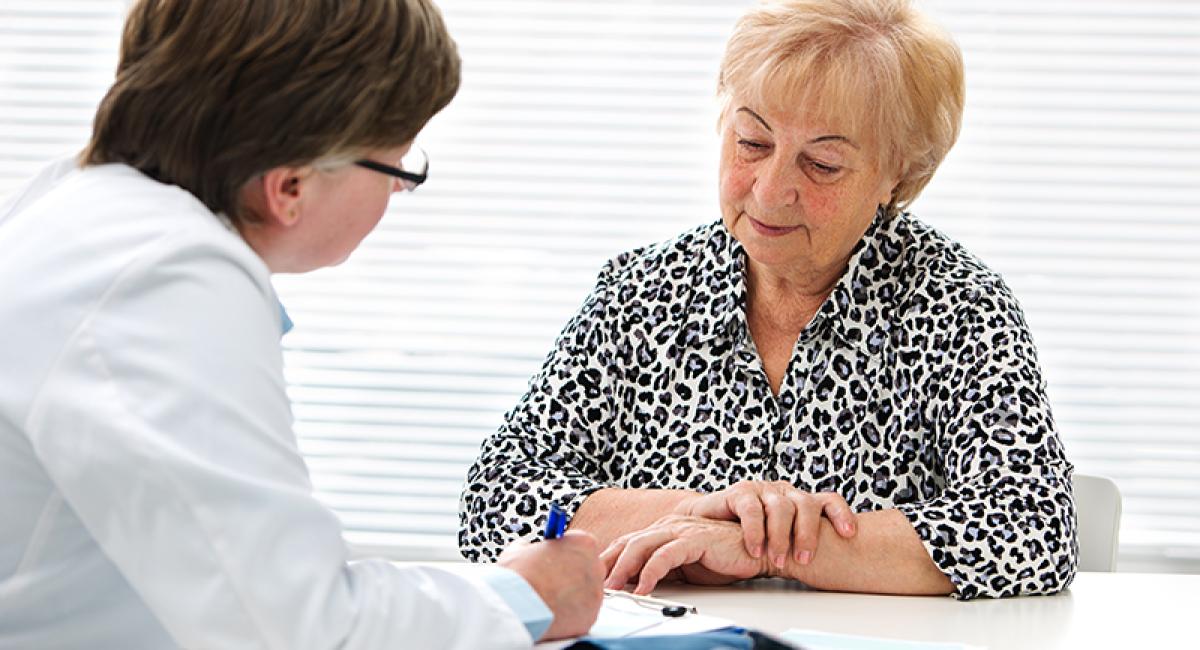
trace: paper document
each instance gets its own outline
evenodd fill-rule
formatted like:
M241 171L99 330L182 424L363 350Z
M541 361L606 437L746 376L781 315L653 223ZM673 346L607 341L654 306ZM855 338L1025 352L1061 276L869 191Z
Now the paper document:
M586 636L597 638L607 638L670 635L680 635L711 631L735 625L731 620L697 613L689 613L675 617L664 616L661 609L645 607L630 599L605 597L597 619ZM536 647L542 650L553 650L570 645L574 640L538 643Z
M957 643L913 641L854 635L837 634L807 630L791 629L780 635L784 640L801 645L807 650L986 650L979 646Z
M596 622L589 631L588 636L601 637L618 637L687 634L708 631L730 626L734 623L727 619L695 613L688 613L682 616L674 617L664 616L660 609L646 607L626 598L605 598Z

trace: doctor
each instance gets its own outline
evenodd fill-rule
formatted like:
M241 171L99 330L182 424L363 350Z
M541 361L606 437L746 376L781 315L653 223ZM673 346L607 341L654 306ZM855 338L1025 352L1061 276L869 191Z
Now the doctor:
M562 540L510 548L490 575L472 580L430 568L398 568L381 559L349 563L337 517L314 498L306 467L297 447L283 378L279 338L287 323L270 285L270 273L306 271L342 262L378 223L393 192L416 189L429 170L412 141L427 121L450 101L458 89L460 61L437 10L426 0L139 0L127 18L116 80L98 108L91 141L79 159L51 165L0 209L0 647L187 648L506 648L586 632L602 600L602 569L592 537L570 532Z

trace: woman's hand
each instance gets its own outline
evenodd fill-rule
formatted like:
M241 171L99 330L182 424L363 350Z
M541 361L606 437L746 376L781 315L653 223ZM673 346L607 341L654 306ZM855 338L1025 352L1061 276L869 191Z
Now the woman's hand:
M857 532L857 517L840 494L831 492L813 493L805 492L784 481L741 481L726 489L686 499L675 508L676 514L740 522L745 549L751 558L762 558L765 552L769 561L777 569L783 568L790 546L796 563L808 565L816 553L821 517L827 517L841 537L849 539Z
M635 594L648 594L660 580L676 569L685 581L695 584L717 585L770 574L770 566L763 560L750 557L743 546L741 528L737 523L696 516L667 515L648 527L616 538L600 556L608 575L605 587L620 590L634 577L638 578Z

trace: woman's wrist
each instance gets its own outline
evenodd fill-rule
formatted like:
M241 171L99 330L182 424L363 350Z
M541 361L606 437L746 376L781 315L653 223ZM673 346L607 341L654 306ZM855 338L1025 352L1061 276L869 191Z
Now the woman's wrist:
M689 493L682 496L673 508L670 514L689 516L693 516L693 506L697 500L705 496L700 493Z
M593 534L599 542L601 549L605 548L617 538L625 534L646 528L662 517L676 513L675 509L681 501L702 495L685 490L667 489L642 489L613 487L599 490L588 496L578 507L570 524L571 529L585 530Z
M794 552L788 553L783 567L767 566L771 572L769 577L777 577L809 584L820 581L816 579L820 565L816 561L823 550L827 554L832 554L838 551L834 546L844 541L835 529L833 523L822 516L815 551L805 557L797 558Z

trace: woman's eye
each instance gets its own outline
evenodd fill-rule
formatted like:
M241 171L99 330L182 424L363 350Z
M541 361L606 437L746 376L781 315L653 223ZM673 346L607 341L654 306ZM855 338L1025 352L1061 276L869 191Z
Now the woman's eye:
M763 151L769 148L767 144L755 141L743 139L738 139L737 143L740 149L747 152L758 152Z
M831 176L841 171L841 167L826 164L813 160L809 160L808 163L810 166L817 174L825 176Z

